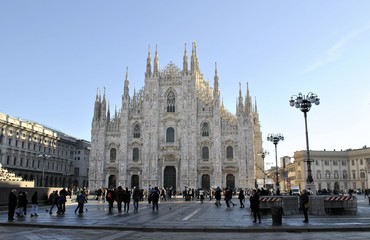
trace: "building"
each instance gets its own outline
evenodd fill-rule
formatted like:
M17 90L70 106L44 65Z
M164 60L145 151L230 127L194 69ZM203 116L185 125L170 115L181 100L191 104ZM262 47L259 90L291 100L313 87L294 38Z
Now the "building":
M73 173L67 173L69 174L73 174L74 178L73 186L78 186L83 188L88 187L88 183L89 161L89 157L90 153L91 143L85 140L78 139L76 142L77 144L74 158L73 169Z
M82 187L80 184L80 179L76 178L73 171L75 166L75 153L79 145L77 139L68 135L44 126L35 122L12 117L0 112L0 163L12 173L26 181L34 181L34 187L64 187L68 188L75 187ZM84 177L86 184L87 174Z
M344 151L329 151L325 150L321 151L310 151L310 156L313 161L311 164L312 174L316 190L347 191L350 189L356 190L358 189L363 190L369 188L369 180L370 148L365 146L363 148L357 149L348 149ZM306 158L306 151L298 151L294 153L294 162L290 168L295 170L294 179L290 179L294 184L301 187L301 189L305 188L307 175L307 165L304 161Z
M92 136L89 175L89 183L90 189L105 187L116 186L148 188L150 186L156 186L180 190L187 187L208 189L212 187L252 188L255 186L256 172L255 162L259 161L259 165L263 164L261 157L256 154L262 151L262 143L259 118L256 105L252 103L248 87L244 98L240 86L236 106L236 114L231 114L224 106L220 96L219 79L216 65L214 77L213 87L204 79L199 67L195 42L193 43L189 69L186 45L181 69L171 62L163 69L159 69L159 60L157 48L152 66L151 52L149 48L146 65L145 80L143 88L134 92L133 96L129 96L129 86L128 69L124 82L121 109L111 114L105 95L97 92L92 123Z

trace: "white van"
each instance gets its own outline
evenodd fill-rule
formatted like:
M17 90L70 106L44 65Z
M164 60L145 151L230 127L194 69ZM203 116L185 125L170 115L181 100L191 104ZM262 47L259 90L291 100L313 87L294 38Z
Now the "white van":
M300 191L299 186L292 186L291 189L292 195L299 195L300 193Z

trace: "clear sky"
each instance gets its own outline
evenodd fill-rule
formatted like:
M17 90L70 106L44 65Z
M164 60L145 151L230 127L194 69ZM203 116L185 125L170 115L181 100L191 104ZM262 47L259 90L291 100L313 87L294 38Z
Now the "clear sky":
M217 61L221 93L225 106L234 113L240 82L244 96L247 82L252 97L256 99L261 122L265 149L269 151L266 162L275 162L274 145L266 140L268 133L282 133L286 139L278 144L278 157L293 156L294 151L306 149L303 112L289 106L290 97L296 94L314 92L321 98L321 105L312 107L308 115L309 144L312 150L337 150L369 146L370 97L370 0L349 1L337 0L307 1L219 1L215 0L159 1L74 1L2 0L0 4L0 111L11 116L34 121L82 139L91 140L91 124L96 91L105 88L113 113L115 104L120 109L126 67L129 67L130 92L143 87L147 53L149 44L154 57L154 48L158 46L160 66L164 67L171 61L181 68L185 42L190 53L192 41L196 42L200 68L205 78L213 84L214 66Z

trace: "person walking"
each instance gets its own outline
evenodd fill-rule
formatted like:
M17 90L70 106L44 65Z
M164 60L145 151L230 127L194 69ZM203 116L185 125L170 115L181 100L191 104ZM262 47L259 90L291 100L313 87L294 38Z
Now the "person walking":
M202 187L200 190L199 188L199 194L200 202L203 203L204 199L204 191Z
M253 213L254 218L253 222L255 223L257 220L257 216L260 224L261 222L261 218L259 206L260 202L259 198L259 194L255 188L252 192L252 195L250 197L250 206L251 210Z
M134 187L132 196L133 200L134 209L134 213L137 213L139 208L139 203L141 192L139 188L138 187Z
M113 212L113 204L115 200L115 192L113 188L109 188L111 189L107 189L106 198L106 200L108 203L109 214L112 214Z
M75 210L75 214L77 213L77 209L79 214L83 214L84 210L84 204L88 202L87 201L86 195L84 190L80 192L76 199L76 200L78 204L78 205Z
M129 213L129 209L131 197L131 192L128 188L127 186L124 192L123 198L124 206L124 211L125 213Z
M65 201L62 203L61 208L61 213L63 213L64 214L66 210L66 204L65 204L67 200L68 193L66 189L64 187L63 189L59 191L59 195L64 197Z
M217 207L221 206L221 201L220 203L221 199L221 192L222 192L220 188L221 187L217 187L216 191L215 192L215 200L216 198L215 204Z
M227 187L224 192L224 198L227 208L230 208L230 202L229 204L230 198L231 200L230 193L231 193Z
M308 223L308 215L309 203L309 199L307 191L305 189L301 191L300 200L300 208L303 212L304 216L304 218L303 222Z
M31 215L29 216L34 217L38 217L38 193L39 192L35 191L31 198L31 202L32 206L31 211Z
M239 193L238 200L239 198L240 204L240 208L244 208L245 207L244 204L245 198L244 191L242 188Z
M58 191L53 191L53 193L51 193L49 199L50 197L51 207L49 211L50 216L52 213L52 209L53 211L54 206L56 206L59 198L58 193Z
M160 195L159 192L158 187L156 187L155 186L154 191L151 192L152 204L152 209L153 213L155 209L156 210L158 211L158 203Z
M122 213L122 202L124 201L124 197L125 193L122 187L123 186L119 186L117 189L115 196L115 200L117 203L117 208L119 213Z
M8 199L8 221L12 221L16 220L14 218L15 211L17 204L17 200L16 189L13 189L10 193Z

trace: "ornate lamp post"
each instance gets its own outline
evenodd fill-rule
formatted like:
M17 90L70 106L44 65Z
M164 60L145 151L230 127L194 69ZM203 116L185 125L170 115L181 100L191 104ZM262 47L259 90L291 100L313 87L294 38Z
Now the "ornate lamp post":
M257 154L260 155L262 157L263 161L263 169L260 170L263 172L264 176L264 189L266 189L266 178L265 167L264 168L265 163L264 160L266 156L267 155L270 153L266 150L263 151Z
M280 195L279 177L278 174L277 156L277 145L280 140L282 140L283 142L284 138L283 135L279 133L280 134L269 134L267 138L267 140L272 142L275 146L275 158L276 176L276 195Z
M309 112L311 108L313 103L316 105L320 105L320 100L317 95L311 92L304 96L301 92L297 95L293 95L289 101L291 107L295 107L299 109L304 113L305 125L306 142L307 156L307 178L306 180L309 185L313 185L314 187L313 180L311 166L311 162L314 161L310 159L309 142L308 138L307 119L307 112Z

